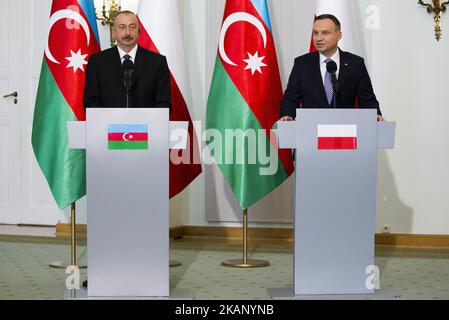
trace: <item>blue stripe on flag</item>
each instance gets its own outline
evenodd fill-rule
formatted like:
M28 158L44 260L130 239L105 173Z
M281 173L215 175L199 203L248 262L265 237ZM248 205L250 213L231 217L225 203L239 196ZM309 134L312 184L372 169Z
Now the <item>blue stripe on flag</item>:
M268 29L272 32L269 14L267 5L266 0L250 0L264 21Z
M144 124L110 124L112 125L108 125L108 133L124 133L128 132L137 133L147 133L148 131L148 125Z
M100 44L100 40L98 31L94 5L93 0L78 0L79 4L89 21L90 26L97 40L97 43Z

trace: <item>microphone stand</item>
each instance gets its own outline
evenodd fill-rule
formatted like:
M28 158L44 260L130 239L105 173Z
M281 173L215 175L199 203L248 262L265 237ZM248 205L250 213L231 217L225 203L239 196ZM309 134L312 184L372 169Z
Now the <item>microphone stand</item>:
M334 102L333 104L335 110L337 107L337 95L339 91L339 84L338 80L336 76L336 74L335 72L331 74L332 78L333 88L334 99L333 97Z
M124 83L126 94L126 107L129 108L129 96L131 87L132 75L133 70L130 68L126 68L124 71Z

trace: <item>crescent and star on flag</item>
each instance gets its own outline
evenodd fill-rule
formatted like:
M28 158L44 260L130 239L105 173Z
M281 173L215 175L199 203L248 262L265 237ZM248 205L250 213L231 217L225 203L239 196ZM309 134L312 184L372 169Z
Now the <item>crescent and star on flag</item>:
M133 136L129 134L131 133L127 132L123 134L122 138L125 142L126 141L132 140ZM129 135L129 138L125 137L128 135Z
M232 66L237 67L238 65L229 58L226 52L225 47L225 40L226 34L228 30L231 25L237 22L245 22L249 23L258 29L263 39L264 44L264 48L266 48L267 42L267 34L265 29L261 21L254 16L248 13L244 12L237 12L228 16L223 23L220 35L219 46L219 53L223 60L223 61ZM251 70L252 75L254 75L256 71L262 74L262 67L268 66L262 61L266 56L259 57L258 50L254 54L248 53L248 59L242 59L247 64L244 70Z
M246 22L251 24L257 28L262 36L265 49L267 44L267 34L262 22L252 15L244 12L238 12L228 16L223 24L220 36L219 49L220 54L223 60L230 65L235 66L239 66L229 58L226 52L224 44L227 31L231 25L237 22ZM88 46L90 42L90 34L89 27L85 19L76 11L66 9L55 12L50 18L50 31L56 22L63 19L71 19L79 23L85 32ZM87 63L86 58L89 54L82 54L80 47L77 52L70 50L72 56L64 58L69 61L66 68L73 68L74 73L79 69L84 72L84 67ZM248 59L242 59L247 64L244 70L251 70L252 75L254 75L256 71L262 74L262 68L267 66L263 61L265 57L263 56L259 57L258 50L254 54L248 53ZM48 41L45 51L46 58L56 64L61 64L59 61L55 59L50 50Z
M60 20L66 19L70 19L78 22L85 32L87 40L87 45L91 44L90 43L90 30L88 24L84 18L77 12L72 10L65 9L57 11L50 17L50 22L49 35L54 25L54 24ZM66 68L73 68L74 74L79 69L84 73L84 67L87 63L86 58L89 54L82 54L80 47L77 52L70 50L72 56L64 58L69 61ZM47 59L56 64L61 64L52 54L49 47L49 39L45 49L45 55Z

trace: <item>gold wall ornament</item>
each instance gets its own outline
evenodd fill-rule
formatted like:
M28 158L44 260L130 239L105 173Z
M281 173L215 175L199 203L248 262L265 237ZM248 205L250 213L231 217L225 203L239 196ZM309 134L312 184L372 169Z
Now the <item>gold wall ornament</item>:
M108 25L110 30L110 39L111 47L115 45L116 41L113 35L112 30L113 24L115 19L117 15L121 10L121 0L103 0L102 13L102 17L100 17L96 16L97 20L101 21L101 24L104 26ZM106 10L106 7L110 8L108 9L110 10Z
M418 3L420 5L426 7L426 9L429 14L433 13L434 15L435 31L435 36L438 42L441 39L442 33L441 25L442 15L447 9L446 5L448 5L449 1L437 0L432 0L432 4L426 3L425 3L421 0L419 0Z

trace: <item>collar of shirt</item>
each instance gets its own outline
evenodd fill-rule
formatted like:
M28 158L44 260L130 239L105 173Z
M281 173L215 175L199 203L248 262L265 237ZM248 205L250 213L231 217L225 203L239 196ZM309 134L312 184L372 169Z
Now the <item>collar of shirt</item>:
M325 75L327 71L325 60L328 59L327 57L320 53L320 67L322 79L324 84L325 79ZM338 48L336 52L330 59L333 60L337 65L337 70L336 75L338 80L340 68L340 51Z
M135 60L135 58L138 47L138 45L134 45L136 46L128 53L127 53L121 49L121 48L117 46L121 61L122 65L124 61L124 56L128 54L131 58L131 60L134 64Z

